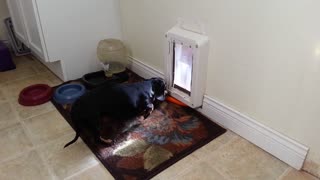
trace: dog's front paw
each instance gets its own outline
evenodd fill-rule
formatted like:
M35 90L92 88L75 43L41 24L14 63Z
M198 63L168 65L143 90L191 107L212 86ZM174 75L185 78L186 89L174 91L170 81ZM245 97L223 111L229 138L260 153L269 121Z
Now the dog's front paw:
M154 108L154 106L151 102L151 104L149 104L146 110L146 112L144 116L144 119L147 119L149 115L153 112Z
M113 142L113 140L109 139L104 139L104 138L100 136L100 140L105 143L108 144L112 144Z

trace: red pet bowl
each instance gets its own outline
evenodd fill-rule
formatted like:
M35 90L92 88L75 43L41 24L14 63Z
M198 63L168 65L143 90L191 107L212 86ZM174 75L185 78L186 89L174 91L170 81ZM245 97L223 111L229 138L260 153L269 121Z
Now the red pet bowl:
M18 101L21 105L28 106L33 106L42 104L48 102L51 98L53 94L53 91L51 87L45 84L37 84L26 87L20 93Z

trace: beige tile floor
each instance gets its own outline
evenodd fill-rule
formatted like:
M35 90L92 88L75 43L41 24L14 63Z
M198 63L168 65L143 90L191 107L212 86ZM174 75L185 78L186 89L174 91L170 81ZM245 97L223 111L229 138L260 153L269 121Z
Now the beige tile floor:
M17 103L18 94L21 89L29 85L37 83L46 83L53 86L62 82L57 78L40 63L36 60L29 57L19 57L14 60L17 66L16 70L5 72L0 72L0 180L23 179L38 180L53 179L88 180L113 179L109 173L100 163L87 147L81 140L66 149L62 149L64 144L74 137L74 132L50 102L36 107L23 107ZM157 180L178 179L185 180L239 179L248 180L252 179L265 180L271 180L275 179L282 180L314 180L316 178L304 172L297 171L230 131L229 131L217 139L183 159L158 175L153 179Z

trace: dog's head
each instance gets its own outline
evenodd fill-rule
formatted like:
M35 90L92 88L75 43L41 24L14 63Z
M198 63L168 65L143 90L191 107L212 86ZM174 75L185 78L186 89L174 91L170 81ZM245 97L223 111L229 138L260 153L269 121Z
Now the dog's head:
M165 81L161 78L151 78L152 88L155 94L155 98L160 101L164 101L165 100L166 90L166 86Z

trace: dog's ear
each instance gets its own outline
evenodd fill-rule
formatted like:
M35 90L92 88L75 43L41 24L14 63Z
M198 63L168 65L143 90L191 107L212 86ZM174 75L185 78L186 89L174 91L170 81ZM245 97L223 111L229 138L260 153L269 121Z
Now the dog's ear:
M165 100L165 96L166 88L165 81L161 78L151 78L152 86L153 86L153 90L155 94L155 98L160 101L164 101Z

